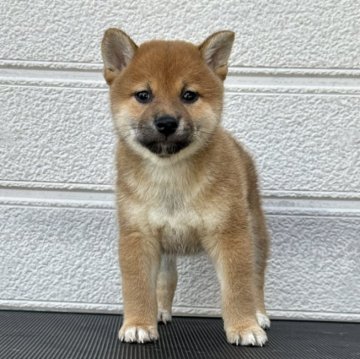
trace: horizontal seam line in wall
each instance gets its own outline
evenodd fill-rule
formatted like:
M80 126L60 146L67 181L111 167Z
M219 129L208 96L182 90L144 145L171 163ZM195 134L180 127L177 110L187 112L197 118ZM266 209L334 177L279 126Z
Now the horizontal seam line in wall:
M31 68L32 65L37 67L46 68L49 66L56 66L56 68L61 68L61 66L73 66L73 70L82 71L86 71L86 66L92 71L96 70L100 70L104 67L102 62L65 61L39 60L14 59L6 58L0 58L0 64L2 62L12 68L17 67L27 68ZM261 71L277 71L279 70L284 71L295 70L293 71L334 72L342 71L345 72L356 72L360 75L360 68L344 67L318 67L292 66L288 67L280 66L257 66L235 65L229 65L230 72L233 69L247 70L254 71L252 70ZM81 66L80 68L76 66Z
M63 80L47 78L30 78L22 77L9 79L1 76L1 69L0 71L0 85L3 87L36 87L43 88L41 87L52 88L81 88L92 89L102 91L108 89L107 85L98 80L89 81L89 80L84 81L80 79ZM316 85L311 86L292 83L284 85L280 84L250 83L252 82L247 83L239 81L237 84L225 82L225 87L228 92L233 92L235 93L243 91L249 91L257 92L261 89L268 89L263 91L265 94L271 90L286 91L287 89L300 91L306 89L306 91L310 91L314 90L313 93L321 93L318 91L325 91L326 89L330 89L327 93L346 94L348 90L353 90L354 92L360 88L360 78L359 83L355 86L346 86L334 85L332 86ZM336 91L332 89L337 89Z
M225 93L231 95L238 95L265 96L275 96L279 94L281 94L285 96L315 96L322 97L331 96L331 97L335 96L339 98L342 97L358 97L360 96L360 92L358 93L347 93L325 92L324 93L318 92L286 92L274 91L270 92L252 91L232 91L226 90Z
M38 190L57 190L72 191L73 189L67 187L76 186L80 187L80 191L88 191L101 192L104 190L98 188L103 188L107 191L113 192L114 186L105 184L98 184L79 182L68 182L60 183L62 182L40 181L33 181L15 180L15 181L4 179L0 179L0 188L19 189L33 189L34 187ZM40 187L35 187L38 185L53 186L54 188L49 189L49 188L44 189ZM62 187L62 186L66 186L66 188ZM74 189L76 191L79 189ZM21 184L21 186L18 185ZM56 186L61 186L57 187Z
M260 91L256 90L252 91L247 89L239 89L236 91L229 90L225 85L225 93L231 95L241 95L264 96L274 96L280 94L288 96L320 96L353 97L360 97L360 87L359 85L359 92L335 92L337 91L329 92L327 91L321 92L321 90L312 92L310 91L293 91L289 92L283 91L278 91L273 90L271 91ZM104 92L108 89L100 87L74 86L67 86L61 85L57 86L51 85L52 86L47 86L36 84L2 84L0 79L0 87L9 88L36 88L59 89L84 90L96 91L100 91Z
M349 93L327 92L296 92L270 91L266 92L266 91L260 92L262 91L230 91L225 88L225 93L231 95L236 95L267 96L275 96L279 94L286 96L307 96L327 97L325 96L331 97L335 96L339 98L342 97L360 97L360 87L359 89L359 93ZM84 90L97 91L108 91L105 89L94 87L87 87L81 86L77 87L73 86L50 86L28 85L6 85L2 84L0 79L0 87L13 88L36 88L59 89Z
M320 75L309 73L298 74L298 69L292 74L290 69L279 68L274 72L269 74L265 73L261 73L262 69L257 67L259 72L254 72L254 68L239 68L234 67L232 73L230 68L229 80L225 84L227 91L231 93L232 90L237 89L233 93L266 94L273 93L300 94L321 95L319 94L334 95L356 95L360 90L360 70L351 75L347 74L331 73ZM34 69L23 67L17 68L0 66L0 82L2 86L15 87L37 87L103 90L107 88L105 81L101 78L100 70L84 71L80 69L74 71L67 69Z
M312 310L306 309L308 310L292 309L288 309L284 310L284 309L271 308L272 311L275 312L280 312L287 311L296 313L299 312L315 313L334 314L338 313L351 315L352 314L360 314L360 310L359 312L346 312L328 311L322 311Z
M287 200L276 198L265 198L264 207L267 216L272 217L286 216L314 218L337 218L341 217L348 218L360 218L360 200L342 200L337 199L324 201L318 198L308 199L304 200L300 198ZM26 196L12 196L3 192L1 196L1 189L0 191L0 207L25 208L41 208L64 209L99 210L114 211L116 208L116 198L114 194L106 193L105 198L101 198L101 194L95 198L80 198L89 192L77 192L78 198L64 198L56 197L56 193L45 198L32 197L31 193Z
M113 193L114 192L115 184L107 184L80 182L62 182L27 180L22 180L0 179L0 189L18 190L19 189L33 190L64 191L69 192L73 191L88 192L101 192L105 191ZM271 197L281 193L280 198L293 198L292 195L308 193L326 194L328 199L332 199L331 194L349 194L353 196L358 196L360 200L360 192L348 191L323 191L300 189L302 190L278 190L270 188L262 191L265 197ZM302 195L305 197L313 198L314 196L310 195ZM76 185L78 189L67 188ZM44 188L40 186L52 186L51 188L47 187ZM315 196L316 197L323 198L323 196ZM347 198L343 198L345 201ZM282 194L286 193L286 195Z
M108 185L104 185L69 182L64 183L33 181L35 182L19 181L8 181L0 180L0 197L3 196L17 198L19 194L23 193L26 197L32 198L40 192L49 194L48 198L56 200L56 196L63 196L59 199L79 199L79 196L89 195L96 196L102 200L104 196L115 195L114 186ZM294 200L298 199L305 200L320 200L324 202L339 201L344 203L353 201L360 202L360 193L348 191L329 191L295 190L291 191L281 190L270 189L262 191L262 197L271 200ZM347 195L350 197L334 197L331 195ZM94 198L85 197L85 200L93 201Z
M43 204L32 204L22 203L24 204L18 203L1 203L1 198L0 200L0 207L23 208L37 209L41 208L62 209L80 209L83 211L92 211L96 210L107 211L113 212L115 210L115 206L113 207L101 207L81 205L82 204L72 206L70 205L58 205L60 206L45 203Z
M3 302L12 301L21 302L28 303L26 302L46 303L66 303L71 304L100 305L113 305L120 306L123 304L121 303L111 303L105 302L95 303L79 301L69 301L49 300L38 300L40 299L33 300L29 299L25 299L9 298L11 299L5 298L6 299L0 298L0 303Z
M360 219L360 213L350 213L346 212L332 213L327 214L325 213L321 213L321 210L314 211L314 213L305 213L307 209L295 208L299 212L291 211L284 213L285 209L283 208L279 212L283 213L276 213L276 210L272 209L271 213L268 213L268 210L265 206L264 209L267 218L276 217L296 217L300 218L337 219L341 218L348 219ZM12 204L8 203L6 204L0 203L0 208L7 207L16 208L37 209L41 208L62 209L66 209L71 210L80 209L83 211L96 211L94 210L103 211L114 212L116 207L108 207L80 206L69 206L63 205L61 206L37 204L18 204L20 203Z
M264 96L274 96L280 94L288 96L323 96L350 97L360 97L360 86L359 88L359 92L326 92L328 91L321 92L321 89L319 92L315 91L314 92L308 91L294 91L290 92L282 91L260 91L256 90L252 91L247 89L245 90L240 89L237 91L232 91L225 87L225 93L231 95L241 95ZM47 86L36 84L30 85L32 84L23 85L25 84L1 84L1 78L0 81L0 87L10 88L36 88L59 89L84 90L96 91L100 91L104 92L108 90L100 87L73 86L65 86L61 85L57 86Z
M58 89L62 89L81 90L102 91L104 92L108 90L105 88L98 87L94 87L78 86L79 87L73 86L65 86L61 85L57 86L51 85L53 86L47 86L36 84L5 84L1 83L1 77L0 80L0 87L10 88L8 87L17 88L37 88Z

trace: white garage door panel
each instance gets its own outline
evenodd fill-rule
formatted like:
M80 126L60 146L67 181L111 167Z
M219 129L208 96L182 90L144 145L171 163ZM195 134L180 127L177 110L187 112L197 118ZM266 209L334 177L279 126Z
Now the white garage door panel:
M50 303L52 309L73 308L80 310L94 309L102 311L116 311L121 308L120 283L117 259L117 242L115 212L111 210L89 209L1 207L0 251L8 254L0 266L1 272L5 274L0 284L0 304L24 307L31 305L41 308L48 308ZM297 216L272 215L268 218L272 241L271 257L267 278L267 301L270 312L274 315L291 315L301 319L311 312L318 318L328 318L329 312L333 319L342 319L347 312L347 319L360 318L359 294L360 268L358 261L360 250L356 233L360 223L360 217L312 217L305 213ZM204 256L183 258L179 262L179 282L174 305L178 313L219 314L219 289L213 267Z
M268 190L296 191L355 192L360 192L360 96L303 95L246 95L236 94L228 96L225 107L224 122L227 127L248 145L257 160L260 174L263 180L263 189Z
M2 2L0 6L0 21L2 28L0 35L0 58L25 61L80 62L100 63L99 45L104 30L109 27L121 27L134 37L136 41L140 42L154 38L186 39L199 42L215 30L232 29L237 33L236 44L232 58L232 65L270 67L285 67L358 68L360 64L360 48L357 41L360 31L360 9L357 3L344 0L335 0L315 2L311 0L295 1L266 2L261 0L253 1L227 1L220 3L216 0L188 1L157 1L155 5L151 2L144 0L136 1L73 1L49 2L42 0L33 1L29 7L20 0Z
M360 126L359 122L360 104L359 96L355 96L260 94L243 94L227 93L224 117L224 125L248 146L256 159L264 190L275 192L278 191L337 192L339 196L360 191L360 179L359 170ZM3 113L2 134L5 138L0 145L0 159L2 163L0 170L1 181L16 181L61 183L98 184L111 186L114 182L114 134L109 112L108 96L106 91L98 89L29 87L0 87L2 99L0 111Z
M0 295L2 300L15 300L30 301L111 303L119 300L119 275L117 265L116 221L113 210L84 210L42 208L10 207L0 207L0 252L7 254L0 264L0 270L2 278L0 282Z
M0 179L9 181L62 182L108 184L112 183L112 172L114 140L112 132L112 124L108 111L107 92L98 90L49 88L35 87L1 87L0 91L2 100L0 105L3 118L1 123L2 135L6 138L0 145L4 150L0 152L0 159L2 163L0 170Z

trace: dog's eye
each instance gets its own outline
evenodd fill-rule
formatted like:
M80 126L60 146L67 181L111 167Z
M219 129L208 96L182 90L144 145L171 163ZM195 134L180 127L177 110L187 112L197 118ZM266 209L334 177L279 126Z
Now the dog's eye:
M135 93L134 95L137 101L144 104L151 102L152 98L152 96L150 92L145 90L144 91L140 91Z
M189 91L184 91L181 96L182 101L186 103L194 103L199 97L198 93L194 92L195 91L191 91L187 90Z

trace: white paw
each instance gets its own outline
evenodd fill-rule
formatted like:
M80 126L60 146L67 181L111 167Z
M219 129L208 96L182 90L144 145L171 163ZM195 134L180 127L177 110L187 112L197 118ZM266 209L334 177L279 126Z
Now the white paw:
M172 316L170 312L167 310L163 309L159 309L158 314L158 322L163 322L165 325L168 321L169 323L172 319Z
M228 342L232 344L246 346L263 346L267 341L267 336L264 330L257 326L247 329L243 329L239 330L234 328L226 330L227 338Z
M142 327L138 326L125 326L123 325L120 330L119 333L119 339L124 342L131 342L144 343L157 340L159 336L157 330L157 328L152 326L146 326Z
M257 310L256 315L257 321L260 326L264 329L266 329L270 328L270 321L269 317L265 314L262 313L258 311Z

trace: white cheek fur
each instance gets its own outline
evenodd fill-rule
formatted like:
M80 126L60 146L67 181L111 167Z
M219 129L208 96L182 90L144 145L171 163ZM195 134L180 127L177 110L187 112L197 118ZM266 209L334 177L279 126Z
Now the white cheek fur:
M118 135L137 153L144 158L148 159L153 163L159 166L164 166L171 165L192 155L200 149L206 142L219 123L219 119L209 105L208 107L204 109L202 119L195 121L195 128L199 126L199 130L195 130L194 139L190 145L179 152L169 157L163 158L153 153L141 145L136 138L136 130L131 125L131 114L124 108L118 108L116 112L113 112L113 119ZM198 126L196 126L197 121Z

